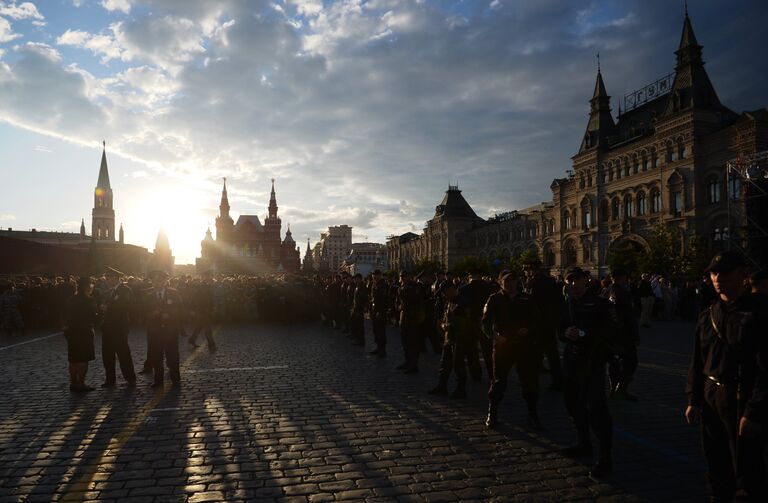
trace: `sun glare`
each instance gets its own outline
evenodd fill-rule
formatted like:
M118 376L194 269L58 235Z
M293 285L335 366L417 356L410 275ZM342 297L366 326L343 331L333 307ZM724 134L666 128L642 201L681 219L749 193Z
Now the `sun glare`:
M133 221L142 222L140 241L152 251L159 230L163 229L167 235L177 264L192 263L200 251L200 243L204 236L207 224L207 218L201 208L200 202L202 198L194 189L181 186L175 187L171 186L148 191L142 195L131 210Z

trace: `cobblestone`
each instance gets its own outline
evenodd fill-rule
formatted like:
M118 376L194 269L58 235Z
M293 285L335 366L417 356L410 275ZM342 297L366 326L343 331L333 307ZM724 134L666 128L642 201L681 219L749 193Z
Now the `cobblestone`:
M202 348L193 351L182 341L182 389L149 390L147 376L141 376L138 388L98 389L83 397L68 393L65 342L60 336L3 350L4 346L34 339L42 334L0 340L0 376L5 386L0 408L0 502L77 500L169 502L244 501L562 501L581 500L622 501L693 501L705 498L704 465L699 453L698 431L682 424L683 387L691 337L689 324L671 323L643 331L638 374L634 388L640 403L610 401L615 424L614 477L599 483L586 477L589 465L562 457L558 452L575 439L560 394L547 390L548 378L542 374L541 417L547 430L536 433L525 428L525 409L514 376L500 411L501 427L492 432L483 427L486 382L469 386L469 399L458 402L424 393L435 384L437 356L424 353L419 376L405 376L392 368L401 361L397 332L389 330L389 359L372 358L338 332L318 326L228 326L218 332L219 350L211 355ZM143 361L145 338L138 330L129 336L135 363ZM104 379L100 361L92 362L88 380L97 386Z

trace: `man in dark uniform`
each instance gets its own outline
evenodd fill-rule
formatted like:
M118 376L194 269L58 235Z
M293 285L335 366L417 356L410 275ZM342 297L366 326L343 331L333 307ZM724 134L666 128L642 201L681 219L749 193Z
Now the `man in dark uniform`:
M149 353L154 375L153 388L162 387L164 380L164 359L169 371L171 380L174 386L180 386L179 354L178 341L182 323L182 307L181 298L177 291L168 286L168 274L163 271L151 271L150 278L153 288L147 295L147 330L150 347Z
M132 290L124 283L120 281L123 273L108 266L105 273L106 284L109 289L102 295L100 308L102 317L101 329L102 333L102 358L105 371L105 381L101 387L114 387L116 383L116 357L120 364L121 372L129 387L136 386L136 377L128 341L131 320L130 315L132 304Z
M541 269L542 262L538 259L532 261L524 266L528 279L525 291L530 297L533 302L540 310L542 323L540 333L540 340L543 352L548 364L551 377L550 389L562 390L562 369L557 342L557 326L563 303L562 289L558 286L554 278L543 273Z
M539 334L541 327L541 315L537 307L527 295L518 291L518 278L516 273L509 271L502 271L499 278L501 291L492 295L488 300L484 308L482 322L484 331L493 344L492 362L493 366L493 378L488 392L489 404L486 425L490 428L496 427L498 407L507 387L508 375L514 365L521 384L523 397L527 405L529 426L535 429L541 429L537 408L538 400L538 376L541 357Z
M383 277L381 270L376 269L373 273L373 282L371 287L370 306L369 310L373 328L373 332L376 349L369 354L382 358L386 356L386 328L389 309L389 287Z
M606 401L606 367L610 335L615 332L616 314L609 300L597 296L587 290L588 277L580 267L570 268L565 277L567 296L558 330L558 336L565 344L563 359L564 383L564 396L568 412L574 422L577 432L577 444L565 450L564 455L571 457L586 457L592 455L590 427L599 441L599 455L597 464L591 469L591 476L598 478L610 475L612 471L612 420Z
M479 271L473 270L470 274L469 282L460 288L458 293L456 314L465 318L462 324L462 338L469 342L465 347L470 351L466 357L469 363L469 373L475 381L480 381L481 373L477 351L478 342L480 345L490 381L493 377L491 341L482 334L481 320L484 306L491 294L496 292L496 288L485 281ZM461 357L456 354L456 358Z
M358 346L365 346L365 328L364 319L365 313L368 303L368 289L364 282L361 273L356 273L353 278L353 282L351 286L352 296L350 318L352 344Z
M441 318L441 328L443 332L443 344L438 373L439 378L437 386L427 393L434 395L443 395L448 393L447 385L452 371L455 366L457 379L457 388L451 396L458 398L465 396L466 369L464 361L455 362L456 346L459 339L461 319L455 315L456 302L455 302L458 291L458 286L449 281L444 281L436 291L436 296L441 299L440 304L444 307Z
M612 396L632 401L637 401L637 397L627 391L638 365L637 344L639 337L639 328L633 304L632 294L630 293L628 275L624 270L616 269L611 272L611 284L607 289L606 298L613 303L618 320L617 332L612 339L611 353L608 365Z
M426 304L422 288L414 282L410 273L403 271L400 275L401 286L398 292L398 305L400 313L399 322L401 333L401 341L406 361L397 368L408 374L418 373L418 360L422 345L421 330L425 315Z
M768 419L768 338L766 334L768 306L765 299L751 293L745 284L748 278L747 263L738 251L726 251L715 256L707 269L718 297L709 308L701 312L697 322L693 352L687 383L688 406L685 411L685 419L691 424L700 417L703 449L709 466L708 476L714 501L731 502L737 489L742 488L753 501L768 501L764 457Z

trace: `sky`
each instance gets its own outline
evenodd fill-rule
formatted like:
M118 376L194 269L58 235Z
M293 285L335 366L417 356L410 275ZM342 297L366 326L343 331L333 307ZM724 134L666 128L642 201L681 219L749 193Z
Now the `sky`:
M684 15L683 0L126 0L0 0L0 228L77 231L84 217L88 233L103 139L106 143L117 225L123 224L127 242L152 248L159 228L167 232L177 263L194 263L207 227L217 215L223 177L227 178L232 214L266 214L272 177L284 231L289 222L295 240L304 247L330 225L353 225L354 241L384 241L387 235L422 230L449 184L458 184L477 214L485 217L551 200L550 183L568 170L585 128L599 51L604 80L616 113L622 96L673 71ZM722 102L737 112L768 107L768 67L763 51L768 44L768 3L764 0L689 0L689 13L711 78Z

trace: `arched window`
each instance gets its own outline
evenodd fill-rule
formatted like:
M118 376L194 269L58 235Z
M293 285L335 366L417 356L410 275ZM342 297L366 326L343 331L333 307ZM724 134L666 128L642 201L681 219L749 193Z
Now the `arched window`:
M719 176L713 176L708 179L708 198L710 204L717 203L721 202L722 184Z
M643 172L647 171L649 167L649 163L647 155L645 151L641 154L641 168Z
M555 253L554 248L551 243L547 243L544 247L543 256L544 267L553 267L555 264Z
M627 194L624 198L624 218L629 218L633 216L634 216L633 209L633 205L632 196Z
M564 248L564 266L569 267L577 263L577 254L576 245L573 240L570 240L565 243Z
M581 224L583 229L588 229L593 226L592 211L592 206L591 202L585 197L581 205L581 209L582 219Z
M565 210L564 214L563 215L563 225L564 229L569 230L571 229L571 218L570 214L568 210Z
M550 234L554 234L555 232L555 220L553 219L552 218L549 222Z
M632 161L633 173L634 174L638 174L639 172L639 167L638 160L636 155L633 155Z
M599 218L600 223L607 222L609 218L609 203L607 199L603 199L600 203L600 207Z
M620 219L621 215L620 210L620 202L618 198L614 198L612 201L611 206L611 218L612 220L616 220Z
M608 179L609 181L613 181L614 177L614 170L613 166L609 166L608 169Z
M109 228L108 226L105 230L105 238L110 238L110 233Z
M586 262L591 262L592 260L592 243L587 239L586 238L583 242L583 251L582 249L583 257L583 261Z
M583 174L579 176L579 188L581 189L585 188L585 180Z
M630 163L629 158L625 158L624 161L624 177L628 177L630 174Z
M678 139L677 146L678 159L684 159L686 156L686 148L684 143L683 143L682 139Z
M659 189L655 188L651 190L651 213L657 213L661 211L661 195Z
M658 158L657 153L655 148L651 148L651 161L650 163L652 168L654 169L658 167Z
M677 153L671 142L666 143L666 154L667 158L666 160L669 164L669 162L673 162L677 160Z
M636 205L637 211L638 216L644 216L646 213L646 197L644 192L639 192L637 196L637 201Z

